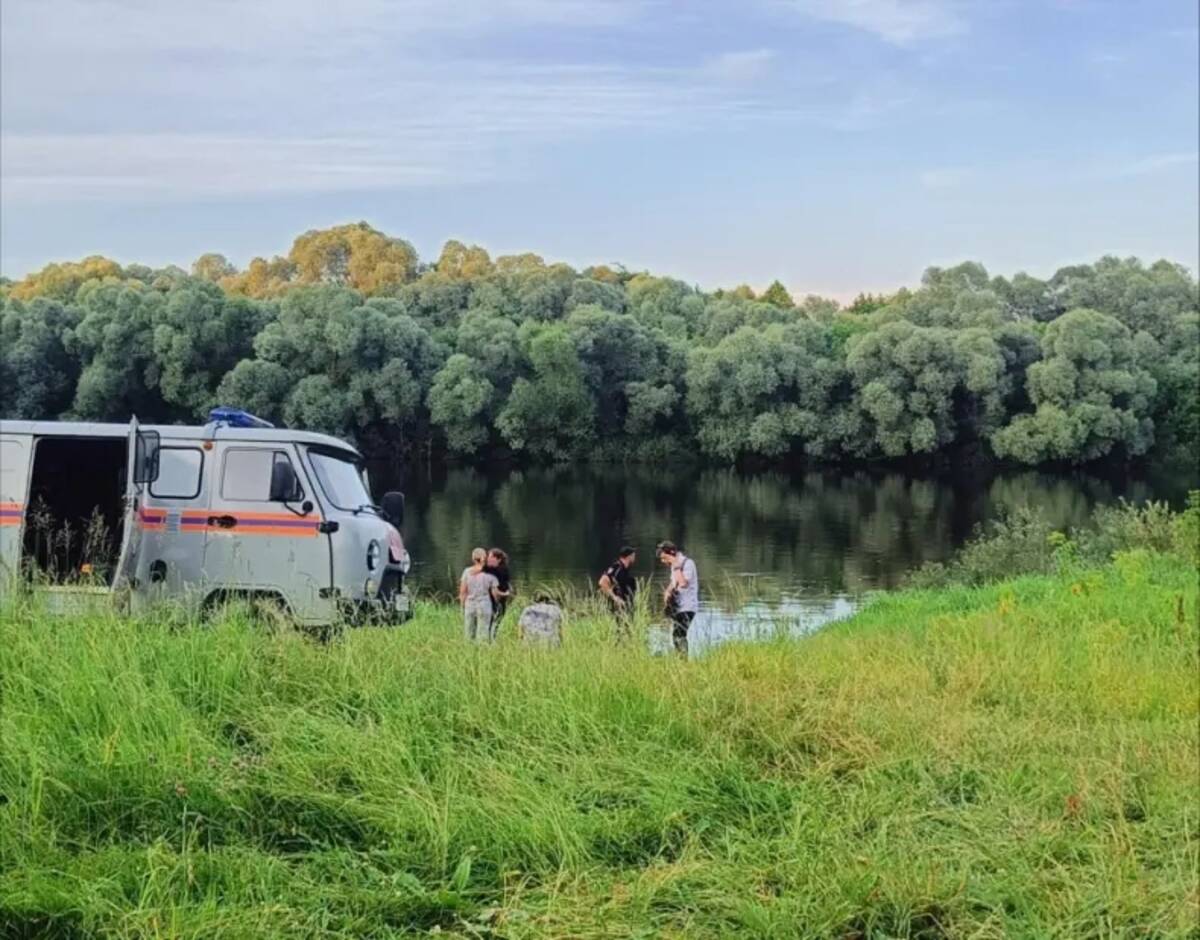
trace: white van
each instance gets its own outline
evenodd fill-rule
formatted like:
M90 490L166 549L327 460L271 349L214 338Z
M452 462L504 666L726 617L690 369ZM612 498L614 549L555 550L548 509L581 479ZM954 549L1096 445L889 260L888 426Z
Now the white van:
M277 603L301 626L325 626L341 620L400 623L411 615L410 597L405 581L411 563L401 536L403 495L389 492L378 507L372 504L360 454L345 442L323 434L281 429L234 409L215 409L205 426L147 426L74 422L0 421L0 593L27 582L43 586L64 610L83 595L112 594L135 611L163 599L198 611L227 599L242 598Z

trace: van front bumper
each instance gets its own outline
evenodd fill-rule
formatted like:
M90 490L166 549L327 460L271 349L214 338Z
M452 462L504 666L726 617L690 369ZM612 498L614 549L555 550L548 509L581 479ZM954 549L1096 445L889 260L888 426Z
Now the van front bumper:
M393 625L405 622L412 617L412 597L406 589L402 572L395 566L388 565L376 585L368 582L361 597L355 598L342 597L338 602L343 619L353 625Z

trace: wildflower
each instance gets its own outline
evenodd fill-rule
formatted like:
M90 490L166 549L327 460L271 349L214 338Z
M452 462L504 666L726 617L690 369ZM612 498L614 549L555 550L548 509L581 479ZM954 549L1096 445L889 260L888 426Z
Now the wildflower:
M182 781L176 781L174 788L176 795L184 800L188 797L189 793L187 788Z

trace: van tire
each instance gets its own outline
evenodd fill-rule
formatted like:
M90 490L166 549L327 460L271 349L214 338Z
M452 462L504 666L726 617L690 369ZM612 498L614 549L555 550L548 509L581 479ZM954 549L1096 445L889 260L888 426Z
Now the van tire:
M252 618L274 630L284 625L295 626L296 622L289 605L284 597L278 592L228 589L218 589L209 593L205 598L201 607L202 620L209 621L220 611L227 607L244 604L248 607Z

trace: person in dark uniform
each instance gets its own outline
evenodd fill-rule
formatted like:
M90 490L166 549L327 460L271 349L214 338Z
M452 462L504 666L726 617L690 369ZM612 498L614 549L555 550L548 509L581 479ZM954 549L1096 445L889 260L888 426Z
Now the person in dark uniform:
M490 639L494 641L497 635L500 623L504 616L509 602L513 595L510 572L507 553L499 548L492 548L488 553L487 560L483 571L495 577L498 583L497 589L494 594L492 619L490 625Z
M632 630L633 605L637 587L631 568L636 560L636 550L630 546L623 546L619 551L617 559L604 571L598 582L601 592L606 595L615 620L615 638L618 643L628 639Z

